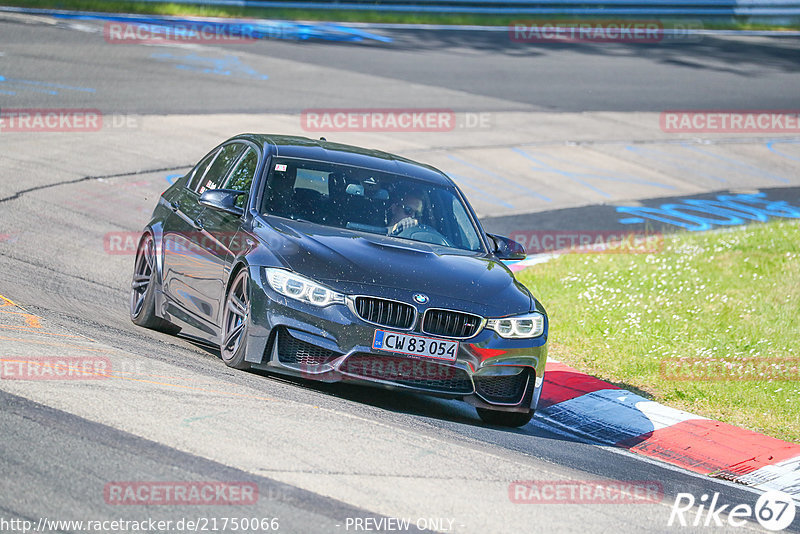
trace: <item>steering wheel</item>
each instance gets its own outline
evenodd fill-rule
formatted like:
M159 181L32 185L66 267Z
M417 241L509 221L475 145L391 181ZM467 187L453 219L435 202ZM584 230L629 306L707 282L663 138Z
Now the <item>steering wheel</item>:
M419 241L427 243L452 247L452 246L442 234L430 226L422 224L409 227L395 235L398 237Z

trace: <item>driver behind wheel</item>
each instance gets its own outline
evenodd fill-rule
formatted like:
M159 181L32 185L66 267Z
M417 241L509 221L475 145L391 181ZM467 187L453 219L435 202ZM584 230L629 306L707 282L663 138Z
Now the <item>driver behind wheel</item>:
M423 204L422 198L418 193L408 192L399 197L389 208L387 218L388 224L387 234L391 236L396 236L409 228L420 225L419 221L422 216Z

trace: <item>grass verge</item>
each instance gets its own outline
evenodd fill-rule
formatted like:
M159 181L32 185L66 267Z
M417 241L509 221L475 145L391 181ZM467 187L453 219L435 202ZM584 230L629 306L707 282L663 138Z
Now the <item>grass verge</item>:
M645 395L665 404L790 441L800 441L800 266L800 222L775 221L727 230L666 236L664 251L650 254L569 254L522 271L517 277L544 303L551 320L551 353L553 357L583 371ZM693 363L697 380L686 380L689 374L674 371L681 357L684 364Z
M409 13L393 13L364 10L352 11L339 10L264 8L233 6L219 6L108 0L2 0L0 5L34 8L159 15L224 17L319 21L420 24L507 26L516 21L525 20L588 20L596 17L515 15ZM744 17L708 21L703 23L703 27L710 29L784 30L800 29L800 24L779 25L750 21ZM653 17L642 18L659 20L667 27L684 24L680 19L670 20ZM622 17L613 17L618 21Z

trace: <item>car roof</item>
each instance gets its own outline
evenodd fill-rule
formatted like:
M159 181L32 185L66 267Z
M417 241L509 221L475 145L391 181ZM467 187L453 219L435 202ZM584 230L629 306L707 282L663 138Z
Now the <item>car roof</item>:
M262 146L274 155L282 157L297 158L336 163L361 167L398 174L441 185L453 186L452 180L443 173L434 167L383 151L298 136L263 134L242 134L235 138L248 140Z

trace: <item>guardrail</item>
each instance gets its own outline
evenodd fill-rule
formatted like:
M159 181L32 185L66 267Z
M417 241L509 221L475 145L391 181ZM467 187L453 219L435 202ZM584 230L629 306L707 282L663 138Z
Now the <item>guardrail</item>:
M796 0L579 0L572 1L554 0L389 0L385 3L372 0L350 0L343 2L331 0L139 0L157 3L176 3L219 6L334 10L348 10L388 12L455 13L510 15L646 16L701 17L756 17L791 18L800 16L800 1Z

